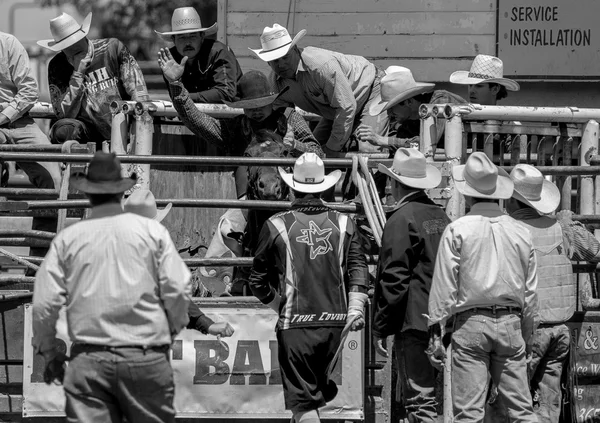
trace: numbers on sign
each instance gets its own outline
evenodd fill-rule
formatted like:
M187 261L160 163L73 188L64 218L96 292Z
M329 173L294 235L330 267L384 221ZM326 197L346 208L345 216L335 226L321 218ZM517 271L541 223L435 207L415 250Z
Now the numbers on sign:
M599 416L600 414L600 408L591 408L587 409L582 407L579 411L578 422L583 423L590 421L595 417Z

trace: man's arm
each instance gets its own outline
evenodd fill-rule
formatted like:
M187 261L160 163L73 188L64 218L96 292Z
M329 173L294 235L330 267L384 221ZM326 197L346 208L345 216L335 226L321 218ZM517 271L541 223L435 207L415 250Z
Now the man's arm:
M120 77L122 83L131 100L136 101L148 101L150 99L141 68L135 59L127 48L122 42L118 41L117 51Z
M600 262L600 243L594 235L589 231L585 227L581 222L573 221L571 217L573 213L571 211L563 210L556 214L557 220L561 227L567 250L567 254L571 260L596 262Z
M522 334L527 345L531 344L535 330L536 330L540 320L539 316L537 292L537 263L535 254L535 250L531 247L529 258L527 276L525 283L525 291L524 308L522 312Z
M307 152L311 152L316 154L323 159L325 156L321 146L315 138L306 121L302 115L294 110L293 109L289 116L289 125L293 130L293 149L290 154L294 157L298 157Z
M186 328L191 329L195 329L199 331L204 334L207 334L209 327L215 322L206 316L201 310L197 304L190 300L188 309L189 321Z
M167 230L161 225L160 232L160 248L157 269L157 275L161 300L165 309L169 323L170 332L173 336L179 333L183 328L187 326L190 320L188 314L191 291L191 273L179 255Z
M51 356L57 353L55 348L56 344L56 325L61 307L66 304L67 296L67 292L65 282L65 273L58 246L60 241L55 239L52 243L50 248L39 270L37 271L34 288L32 313L33 319L32 327L33 329L33 342L34 352L46 356Z
M17 92L13 99L0 111L0 125L6 123L15 121L28 111L38 99L38 86L36 81L33 76L27 52L21 43L15 37L10 36L7 41L8 57L3 59L8 67L13 82L17 88Z
M249 285L252 292L262 303L268 305L277 312L278 312L280 298L277 290L272 287L270 282L271 268L274 256L271 251L272 244L270 224L268 220L263 226L259 235L256 252L254 257L252 270L249 280Z
M192 101L204 103L223 103L223 100L233 101L236 96L237 90L237 81L239 69L239 65L235 56L232 51L230 51L228 47L224 46L224 48L218 50L218 51L213 59L212 74L215 86L207 90L192 94Z

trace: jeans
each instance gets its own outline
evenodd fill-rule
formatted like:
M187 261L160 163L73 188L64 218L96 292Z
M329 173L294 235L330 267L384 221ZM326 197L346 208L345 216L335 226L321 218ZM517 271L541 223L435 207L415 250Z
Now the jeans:
M435 393L436 372L424 351L428 348L429 338L428 332L416 330L407 330L395 336L395 344L399 372L398 389L402 395L409 422L437 422L437 403Z
M9 143L20 145L49 145L50 142L31 117L21 117L15 121L0 127L0 144ZM59 163L53 162L18 162L18 164L28 176L30 181L36 188L45 189L59 189L62 177ZM32 221L32 229L52 232L56 231L57 217L34 217ZM31 247L29 254L44 257L48 249L44 247Z
M64 386L66 397L67 422L121 422L125 416L128 423L175 423L173 372L168 359L168 346L151 348L144 350L140 348L124 348L102 349L102 347L90 347L80 344L74 344L71 353L71 359L65 373Z
M538 422L533 410L528 383L525 344L521 330L521 318L517 314L501 311L493 314L491 310L473 309L456 315L455 328L452 337L452 393L455 422L483 422L486 396L488 389L488 372L498 388L499 394L503 396L511 422Z

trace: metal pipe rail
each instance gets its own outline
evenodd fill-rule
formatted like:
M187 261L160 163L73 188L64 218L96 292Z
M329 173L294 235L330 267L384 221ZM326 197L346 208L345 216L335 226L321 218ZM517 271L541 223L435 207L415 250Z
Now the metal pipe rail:
M42 239L51 240L55 237L56 233L52 232L43 231L35 230L13 229L0 229L0 246L2 242L2 238L11 237L24 237Z
M510 106L480 106L481 110L475 110L470 113L461 114L459 105L447 105L444 109L444 116L448 119L458 114L460 114L462 119L466 121L481 120L524 121L575 123L585 123L591 120L600 120L600 109L594 109L571 107L532 107Z

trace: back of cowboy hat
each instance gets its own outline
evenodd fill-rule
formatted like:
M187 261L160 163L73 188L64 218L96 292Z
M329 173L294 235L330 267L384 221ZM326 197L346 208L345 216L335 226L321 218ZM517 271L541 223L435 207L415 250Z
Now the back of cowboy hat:
M115 153L106 153L98 150L94 155L90 163L86 174L79 173L72 175L71 182L73 187L82 192L92 194L115 194L122 193L134 186L136 182L136 175L132 174L130 178L123 178L121 175L121 164Z
M279 166L278 170L285 183L293 190L304 193L320 193L334 186L338 181L342 174L340 170L336 170L325 176L324 163L315 153L303 153L296 161L292 173L287 172Z
M482 152L474 152L469 157L465 165L455 166L452 170L456 188L463 195L476 198L493 199L508 199L513 195L514 183L504 169L498 167Z
M510 177L514 184L514 191L512 197L521 202L532 207L543 214L551 213L556 210L560 203L561 197L558 187L550 181L546 180L540 171L531 165L523 164L517 164L511 172Z

